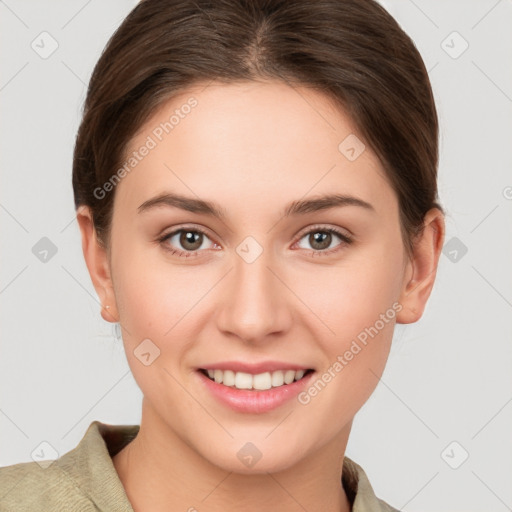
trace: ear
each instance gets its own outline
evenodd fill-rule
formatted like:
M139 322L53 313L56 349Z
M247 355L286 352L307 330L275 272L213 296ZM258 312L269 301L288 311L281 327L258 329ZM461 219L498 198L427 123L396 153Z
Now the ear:
M403 284L399 301L403 308L397 315L397 323L407 324L416 322L421 318L434 284L439 260L444 241L445 231L444 214L437 208L432 208L425 216L423 233L415 240L413 254L406 265Z
M104 320L112 323L117 322L119 317L111 278L109 258L106 249L102 246L98 240L91 213L90 208L82 205L77 210L77 220L81 232L82 248L85 260L92 282L101 302L101 314Z

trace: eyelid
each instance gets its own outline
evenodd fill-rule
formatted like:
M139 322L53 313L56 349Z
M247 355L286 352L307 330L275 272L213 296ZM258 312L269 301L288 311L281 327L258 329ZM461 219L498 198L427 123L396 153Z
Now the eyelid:
M331 230L336 233L340 235L344 236L348 238L353 238L353 234L349 230L337 227L338 226L331 226L323 224L314 224L316 225L309 226L300 231L297 237L297 241L304 237L305 235L310 233L315 230L321 231L323 230L327 231ZM168 237L177 233L183 230L188 230L186 229L197 231L207 236L208 236L211 240L212 236L207 228L204 228L198 225L186 224L177 227L168 232L161 233L158 238ZM218 245L221 245L217 242L214 242Z
M210 231L206 228L197 225L191 224L184 224L186 225L178 226L173 228L169 231L165 231L160 235L157 236L156 241L161 244L168 242L171 238L177 234L182 231L195 231L202 234L211 241L213 245L218 246L214 250L218 250L219 246L221 248L223 247L216 241L216 237L211 235ZM180 253L185 252L190 255L194 254L197 255L209 249L202 249L199 251L185 251L182 249L171 249L170 245L169 250L174 253Z
M211 233L209 229L199 225L193 224L186 224L182 225L179 225L175 227L174 227L168 231L164 230L163 231L161 236L167 236L183 230L191 230L200 232L205 234L211 237Z
M342 242L333 248L324 250L305 249L314 254L329 254L337 251L344 246L350 245L354 240L353 234L348 230L339 227L322 224L316 224L305 228L297 235L295 242L294 240L292 247L298 244L303 237L315 232L327 232L336 235ZM208 229L195 225L188 224L175 227L170 231L163 233L156 238L159 243L164 243L181 231L195 231L201 233L209 239L213 244L217 246L217 250L222 247L210 234ZM177 254L180 258L182 253L189 255L198 255L207 249L192 251L184 251L181 249L169 249L172 253Z
M354 236L348 229L326 224L317 224L306 227L297 236L299 241L303 236L315 231L332 231L342 237L346 237L348 239L353 239Z
M317 224L306 228L298 235L297 240L293 243L292 248L299 244L302 239L306 236L316 232L325 232L333 234L339 238L340 242L335 247L322 250L318 249L302 249L308 252L312 256L324 256L326 257L334 255L353 244L354 240L354 237L351 232L347 233L337 226L319 225Z

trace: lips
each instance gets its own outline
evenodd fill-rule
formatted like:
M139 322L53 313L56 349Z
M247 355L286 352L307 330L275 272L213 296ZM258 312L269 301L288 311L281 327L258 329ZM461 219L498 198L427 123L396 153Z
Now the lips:
M283 363L279 363L250 365L241 363L217 363L204 368L198 368L196 372L200 388L215 400L235 411L241 413L263 414L271 411L290 402L310 384L315 374L314 369Z

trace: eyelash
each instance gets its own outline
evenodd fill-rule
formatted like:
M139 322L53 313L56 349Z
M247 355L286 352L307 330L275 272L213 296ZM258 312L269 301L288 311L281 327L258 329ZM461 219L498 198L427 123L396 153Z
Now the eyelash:
M306 236L312 233L328 233L337 235L341 240L343 242L334 248L323 250L309 250L309 252L312 256L321 255L329 255L339 251L345 246L350 245L353 241L352 237L342 232L335 228L327 228L320 226L315 226L300 236L296 243ZM184 251L171 248L168 244L164 243L178 233L183 232L189 232L200 233L209 238L208 233L197 227L182 227L158 238L158 242L163 246L165 250L170 252L170 254L182 257L199 256L200 251Z

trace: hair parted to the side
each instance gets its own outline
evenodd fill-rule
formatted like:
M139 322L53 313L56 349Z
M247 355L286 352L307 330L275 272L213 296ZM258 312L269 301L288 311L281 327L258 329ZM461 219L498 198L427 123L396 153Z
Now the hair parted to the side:
M426 212L434 207L444 210L437 201L438 119L428 74L422 59L413 42L389 13L374 0L198 0L142 0L129 14L110 39L93 71L75 144L72 181L76 208L84 204L91 208L96 232L100 243L109 248L115 188L100 199L93 193L115 174L122 162L127 145L141 127L162 104L191 86L214 80L229 83L251 80L278 80L294 85L311 87L324 94L350 116L364 142L378 155L398 199L402 237L407 254L411 255L415 236L420 234Z

